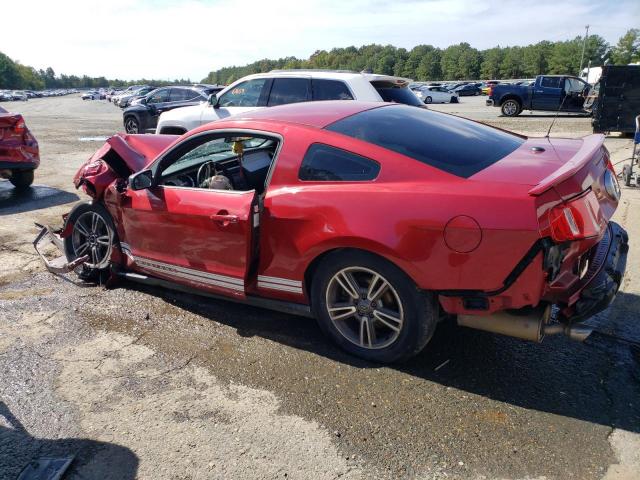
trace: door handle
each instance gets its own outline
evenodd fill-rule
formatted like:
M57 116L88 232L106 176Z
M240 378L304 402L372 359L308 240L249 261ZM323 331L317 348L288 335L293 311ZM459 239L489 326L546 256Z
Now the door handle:
M232 223L234 224L238 222L238 216L229 214L215 214L210 216L210 219L220 224L225 227Z

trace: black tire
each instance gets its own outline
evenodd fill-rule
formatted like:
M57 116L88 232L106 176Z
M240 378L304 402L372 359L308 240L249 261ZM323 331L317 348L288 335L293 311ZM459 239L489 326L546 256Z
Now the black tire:
M512 117L516 116L520 114L522 110L522 105L518 100L514 99L507 99L502 103L501 107L501 111L503 115L507 116Z
M343 349L349 353L367 360L382 363L389 363L403 361L419 353L431 339L437 323L439 309L436 297L430 293L419 290L410 278L401 270L389 261L367 252L350 250L341 250L330 254L322 260L315 273L311 285L312 309L322 331ZM400 309L402 320L399 328L391 333L389 343L380 342L380 347L371 348L371 334L368 342L370 347L366 348L358 345L342 333L329 315L328 300L335 285L335 276L350 268L366 270L377 275L391 285L379 299L380 311L384 309L383 300L387 294L401 303ZM348 330L347 321L357 325L363 322L356 316L361 312L360 303L350 319L337 320L344 330ZM371 325L377 324L377 328L391 330L369 313ZM362 334L360 333L360 342L364 344ZM376 329L375 341L379 333Z
M17 190L24 190L30 187L34 180L34 170L16 170L18 171L13 171L9 180L14 186Z
M427 104L431 104L432 102L432 97L428 96L425 99L424 103Z
M140 128L138 119L135 116L132 115L125 117L124 121L125 131L130 134L136 134L140 133Z
M90 254L88 250L79 252L77 243L82 240L78 225L80 223L86 227L90 226L86 223L85 215L90 216L93 214L98 215L104 223L104 229L98 229L98 235L102 235L97 240L103 237L105 232L108 239L108 245L102 245L107 248L96 247L99 251L99 258L101 261L92 263L94 258L90 258L88 262L77 268L76 272L81 280L103 283L107 280L111 267L111 263L110 259L113 248L118 242L115 226L109 213L100 203L80 203L73 208L67 218L67 224L74 224L71 234L64 239L64 248L67 261L71 261L85 254Z

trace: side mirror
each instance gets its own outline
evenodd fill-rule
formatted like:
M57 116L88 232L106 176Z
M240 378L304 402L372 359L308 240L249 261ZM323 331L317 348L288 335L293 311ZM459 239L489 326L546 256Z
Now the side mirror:
M150 188L152 185L152 181L153 179L151 170L145 170L132 175L129 178L129 185L132 190L141 190Z
M209 95L208 99L208 103L214 108L218 108L218 101L217 94L213 93Z

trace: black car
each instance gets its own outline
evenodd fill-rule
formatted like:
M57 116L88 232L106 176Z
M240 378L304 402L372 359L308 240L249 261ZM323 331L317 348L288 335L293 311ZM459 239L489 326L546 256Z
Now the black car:
M210 94L219 92L223 87L181 86L170 86L156 89L146 95L138 104L130 106L123 111L123 121L126 132L132 134L141 133L154 132L157 125L158 118L162 112L176 108L187 106L196 105L207 100Z
M460 96L472 96L476 95L476 96L481 94L481 89L475 84L465 84L452 90Z

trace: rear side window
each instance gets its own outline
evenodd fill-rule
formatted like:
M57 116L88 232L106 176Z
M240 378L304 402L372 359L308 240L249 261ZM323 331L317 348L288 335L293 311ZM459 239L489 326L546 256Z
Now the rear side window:
M389 102L398 103L415 106L423 106L422 103L408 87L400 87L390 82L376 81L371 82L371 83L384 101Z
M379 173L380 165L376 162L364 157L346 151L341 149L322 144L313 144L308 150L303 160L299 173L299 179L306 181L366 181L375 179Z
M469 177L489 166L511 153L524 143L524 139L516 135L458 117L430 110L397 105L375 108L342 119L326 127L326 129L350 136L388 149L412 158L420 162L464 178Z
M541 87L550 88L560 88L560 82L561 78L559 77L543 77L541 81Z
M273 80L273 84L267 106L273 106L307 101L309 97L309 86L310 82L308 79L300 78L277 78Z
M341 81L322 79L312 79L312 96L314 101L331 100L354 100L347 86Z

